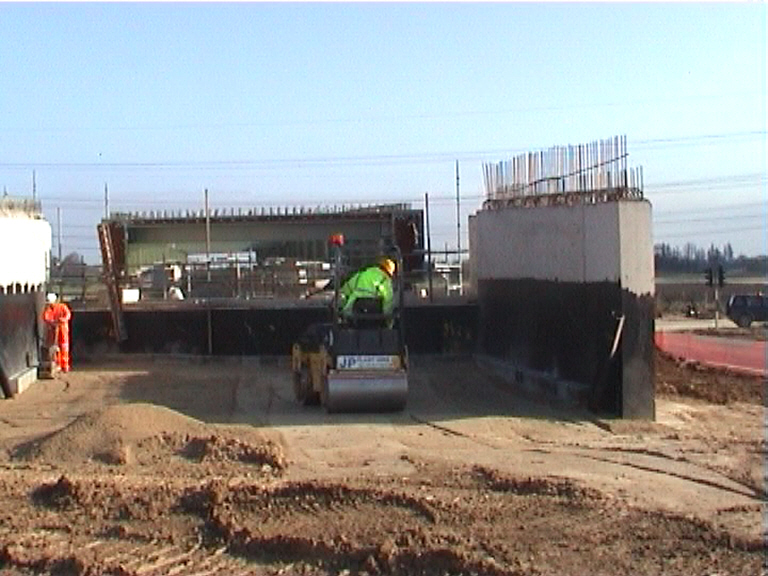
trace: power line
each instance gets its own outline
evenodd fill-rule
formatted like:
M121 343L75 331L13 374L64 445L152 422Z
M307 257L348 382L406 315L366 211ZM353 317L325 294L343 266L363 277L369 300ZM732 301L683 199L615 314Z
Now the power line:
M715 178L707 180L692 180L688 182L679 182L668 184L646 185L644 192L646 197L685 194L704 191L727 190L749 188L753 188L765 185L768 181L768 177L761 175L753 175L750 177L736 178L732 179L722 178Z
M687 103L693 101L728 99L739 97L763 96L761 92L735 91L726 93L702 95L698 94L682 95L671 98L637 99L633 100L562 105L522 107L485 110L448 111L440 113L429 113L381 116L354 116L313 119L291 119L263 121L247 121L215 123L166 124L84 128L82 127L0 128L0 132L51 133L74 132L109 132L197 130L251 128L289 126L305 126L343 124L355 124L438 119L483 116L498 116L512 114L548 112L597 108L607 108L653 104L676 103Z
M487 160L489 156L517 154L531 149L518 149L504 148L495 150L377 155L272 159L172 161L122 162L103 163L99 162L1 162L0 167L12 169L38 169L42 168L76 170L147 170L151 169L164 170L180 169L191 170L242 170L320 167L324 168L340 166L383 166L395 164L427 164L459 160L466 161L475 161ZM767 136L765 129L740 132L712 134L639 140L629 140L632 146L651 148L655 146L685 146L716 142L725 142L735 139L750 139Z
M646 186L646 194L656 195L697 191L702 187L735 188L768 182L768 177L760 173L748 173L697 179L663 182ZM279 200L260 200L256 204L241 200L236 203L243 207L297 206L318 207L340 205L354 205L400 203L420 204L424 197L420 197L380 198L367 198L362 201L359 197L354 199L337 199L333 201L310 202L312 201L294 202ZM147 192L125 191L116 193L112 191L112 211L118 211L121 206L136 205L169 206L178 209L196 209L201 207L201 200L165 200L143 199L139 196ZM103 198L97 198L62 196L40 196L41 203L66 204L83 204L103 206ZM231 196L241 197L256 194L251 192L221 190L216 193L223 198L220 203L228 202L226 197ZM430 201L436 204L455 203L455 196L447 195L430 196ZM487 197L483 194L462 195L462 201L482 201ZM183 194L189 199L190 192L177 191L176 194ZM130 199L121 199L121 196L130 196ZM758 205L761 203L751 203L748 205Z
M83 224L68 224L65 229L82 229L95 230L95 224L91 224L87 225Z
M686 223L694 223L718 221L743 220L766 219L766 214L751 214L749 215L743 215L721 216L716 215L709 218L686 218L667 220L654 220L653 222L654 226L659 225Z
M758 226L744 226L724 228L713 228L697 229L686 232L682 232L669 234L660 235L664 238L698 237L708 235L731 233L737 232L761 230L766 230L765 226L760 225ZM653 240L660 240L663 238L656 238Z
M756 173L747 173L685 180L662 182L652 184L650 183L644 188L652 190L656 190L668 188L687 187L725 183L744 182L757 180L762 181L766 181L766 174L758 172Z
M737 139L752 139L758 137L763 137L767 134L766 130L752 130L729 133L719 133L700 135L659 138L639 140L630 140L631 146L650 147L657 147L669 145L676 145L680 146L691 145L698 145L703 143Z
M696 208L691 209L687 208L682 208L677 210L663 211L654 213L654 217L665 216L671 214L675 214L680 212L684 212L688 214L693 214L704 213L708 214L712 212L729 211L735 209L744 209L762 207L768 207L768 203L764 201L760 202L751 202L726 204L715 206Z
M62 239L67 240L87 240L98 239L97 232L94 225L94 235L74 234L62 234ZM63 228L66 229L66 227Z

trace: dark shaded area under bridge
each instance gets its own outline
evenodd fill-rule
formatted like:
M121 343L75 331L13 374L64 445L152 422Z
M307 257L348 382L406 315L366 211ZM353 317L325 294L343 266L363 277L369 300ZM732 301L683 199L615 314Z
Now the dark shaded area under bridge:
M610 342L614 332L615 318L598 323L583 289L576 291L553 310L553 300L544 289L535 289L513 303L504 297L505 307L499 308L489 301L483 306L460 298L433 302L417 300L404 307L405 335L410 354L479 354L479 359L515 387L543 400L556 400L584 405L599 391L598 403L592 408L604 413L627 418L626 408L637 395L654 392L622 384L621 363L609 362ZM111 316L108 310L74 311L72 346L74 367L109 353L187 355L205 357L289 356L294 343L309 325L330 320L330 308L324 303L292 300L278 301L246 301L234 300L161 302L125 308L124 317L128 338L119 344L115 341ZM533 357L515 358L510 355L520 331L533 331L536 353ZM635 349L631 339L623 338L623 345L629 353ZM564 308L568 308L568 322L563 322ZM593 353L585 355L585 345ZM484 358L495 359L489 364Z
M206 355L220 356L290 355L292 345L309 324L331 320L328 306L312 304L267 302L245 305L241 303L182 303L124 309L128 339L118 345L113 336L111 314L106 310L74 311L72 323L72 350L74 363L109 352ZM476 304L459 301L447 303L422 303L406 307L404 313L406 341L412 354L473 353L477 342L478 310Z

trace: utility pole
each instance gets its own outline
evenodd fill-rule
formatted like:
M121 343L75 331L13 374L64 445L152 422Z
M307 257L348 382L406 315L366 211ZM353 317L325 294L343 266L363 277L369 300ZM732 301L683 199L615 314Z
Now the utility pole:
M205 204L206 248L207 280L209 284L211 280L210 259L210 220L209 199L208 190L207 187L204 191Z
M59 284L58 291L60 298L63 291L63 278L62 255L62 235L61 212L61 208L57 206L57 213L58 253L58 266Z
M717 276L716 283L713 277L713 283L715 286L715 329L719 328L718 327L719 313L720 307L719 292L719 288L723 287L725 283L725 273L723 265L719 263L717 270Z
M717 331L719 322L719 310L720 306L719 299L719 290L724 284L725 276L722 264L720 264L716 270L711 266L704 270L705 282L708 287L713 288L715 309L714 327ZM714 277L716 273L717 278Z
M459 165L459 161L456 160L455 169L456 167L456 204L457 226L457 260L459 269L458 270L459 294L463 294L463 281L462 276L461 253L461 227L460 204L460 186Z
M425 193L425 208L427 235L427 249L428 271L428 293L430 302L433 302L433 275L432 270L431 247L431 239L429 213L429 200L428 193Z
M715 285L714 290L715 312L714 323L714 327L716 331L718 329L719 317L719 289L717 285Z
M206 253L208 292L209 296L206 300L207 306L207 329L208 351L210 357L213 353L212 313L211 311L210 296L211 270L210 253L210 219L209 200L208 189L204 189L205 203L206 242Z
M58 237L57 241L58 247L58 261L59 267L61 267L62 259L62 233L61 212L61 208L57 206L57 231Z
M36 175L35 170L33 170L32 175L32 197L34 203L36 200Z
M109 203L108 186L106 182L105 181L104 188L104 199L105 215L105 219L109 220Z

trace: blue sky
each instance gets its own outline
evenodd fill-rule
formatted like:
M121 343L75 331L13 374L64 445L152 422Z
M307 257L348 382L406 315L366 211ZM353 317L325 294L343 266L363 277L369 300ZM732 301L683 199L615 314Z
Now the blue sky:
M55 230L61 212L63 253L77 251L98 262L95 226L104 214L104 184L108 184L111 210L168 210L201 208L206 187L216 208L408 201L421 208L425 191L431 195L433 246L456 247L455 162L460 164L463 231L467 215L479 209L483 199L482 162L505 160L517 153L627 134L631 165L643 165L646 193L654 208L654 239L678 245L732 242L736 253L766 254L766 9L764 4L343 4L154 4L0 4L0 186L12 195L31 195L33 169L38 195Z

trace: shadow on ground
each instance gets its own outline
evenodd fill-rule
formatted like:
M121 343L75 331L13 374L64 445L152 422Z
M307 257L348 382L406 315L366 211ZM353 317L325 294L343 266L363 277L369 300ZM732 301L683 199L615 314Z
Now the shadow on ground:
M252 361L238 359L172 358L132 358L120 363L120 368L127 371L120 384L119 397L126 402L145 402L164 406L207 423L291 426L334 424L386 423L406 426L424 421L439 422L496 416L533 418L567 422L590 421L595 418L584 409L550 404L526 397L507 382L483 370L469 357L416 357L411 361L408 402L404 411L392 413L362 413L328 414L319 406L301 406L294 400L289 362L287 358L256 359ZM99 370L108 367L93 365L84 369Z

